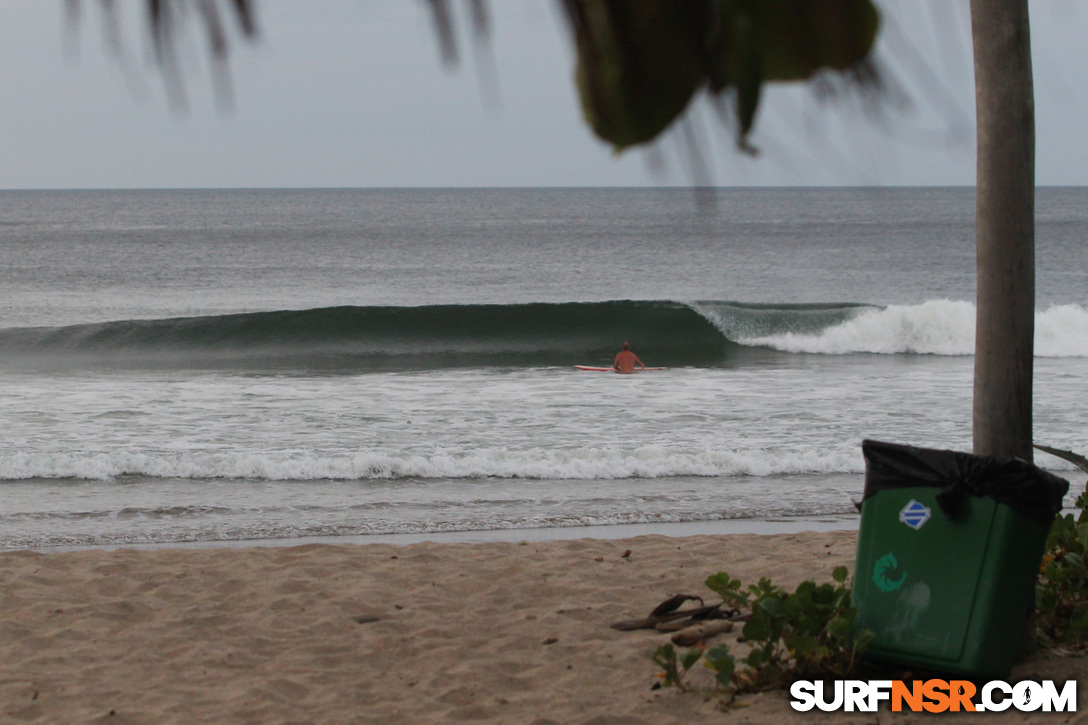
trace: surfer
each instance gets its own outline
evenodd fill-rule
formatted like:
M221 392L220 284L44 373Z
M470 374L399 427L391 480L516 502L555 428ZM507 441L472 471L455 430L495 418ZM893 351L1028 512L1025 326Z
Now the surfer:
M645 369L645 366L635 353L630 350L630 346L628 342L622 343L622 349L616 356L614 361L613 368L617 373L634 373L636 364L640 368Z

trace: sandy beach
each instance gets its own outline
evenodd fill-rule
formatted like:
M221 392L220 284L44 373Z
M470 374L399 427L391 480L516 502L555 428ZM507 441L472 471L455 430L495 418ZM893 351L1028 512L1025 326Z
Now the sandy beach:
M789 533L525 542L310 545L287 547L89 550L53 553L13 552L0 554L0 722L9 723L437 723L466 721L534 724L789 723L824 717L830 722L920 722L924 716L892 713L820 715L793 713L783 691L750 696L723 713L714 700L669 689L650 690L656 679L650 652L668 636L651 631L621 632L608 628L610 622L643 616L672 593L709 594L702 581L719 570L751 582L764 575L787 586L808 578L828 580L833 567L854 562L855 531ZM1013 678L1052 679L1088 681L1088 658L1045 651L1018 665ZM1019 714L1014 711L986 718L1022 722L1086 722L1088 714Z

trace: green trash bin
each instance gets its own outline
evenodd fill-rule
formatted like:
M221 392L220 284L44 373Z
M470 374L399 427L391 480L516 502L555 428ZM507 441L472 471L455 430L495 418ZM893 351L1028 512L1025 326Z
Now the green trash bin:
M1002 678L1008 675L1024 640L1025 626L1034 607L1035 582L1048 531L1068 489L1068 482L1021 460L993 458L865 440L866 480L853 586L854 603L859 612L854 627L875 633L866 655L875 660L973 678Z

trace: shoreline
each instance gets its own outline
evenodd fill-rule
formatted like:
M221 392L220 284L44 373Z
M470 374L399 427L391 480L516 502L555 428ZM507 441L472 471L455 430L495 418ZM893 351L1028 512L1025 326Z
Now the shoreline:
M289 547L315 544L332 545L352 545L389 544L403 546L419 543L447 544L452 543L479 544L497 542L508 543L562 541L581 539L613 540L655 535L676 538L695 536L722 536L738 534L774 535L808 532L857 531L860 525L860 514L831 516L809 516L771 519L730 519L698 521L530 528L491 529L458 531L284 538L100 544L47 546L0 550L0 554L17 551L30 551L44 553L96 550L139 549L146 550L267 547Z

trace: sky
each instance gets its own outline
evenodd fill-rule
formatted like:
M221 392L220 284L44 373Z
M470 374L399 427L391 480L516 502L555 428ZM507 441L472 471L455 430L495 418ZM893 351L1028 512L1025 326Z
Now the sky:
M573 81L574 54L553 0L491 0L494 30L488 48L473 47L466 36L467 3L454 0L463 52L457 69L443 66L428 9L420 0L257 0L258 41L233 40L229 63L230 103L218 103L204 36L195 25L182 35L179 52L186 102L171 101L142 24L143 0L115 0L121 12L122 53L110 52L96 0L83 0L83 18L75 29L66 22L64 0L0 0L0 189L130 188L682 186L700 180L723 186L970 185L974 183L974 96L967 0L886 0L876 58L891 89L876 107L852 94L822 100L805 84L775 85L764 98L752 141L761 151L754 159L735 150L732 137L703 104L696 107L689 127L708 166L707 176L694 175L683 135L672 132L648 151L637 149L618 155L594 137L582 118ZM1072 0L1035 1L1031 17L1037 124L1037 184L1088 185L1088 43L1088 3Z

